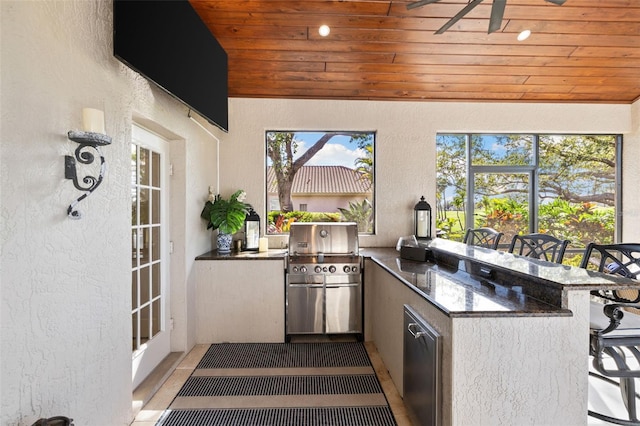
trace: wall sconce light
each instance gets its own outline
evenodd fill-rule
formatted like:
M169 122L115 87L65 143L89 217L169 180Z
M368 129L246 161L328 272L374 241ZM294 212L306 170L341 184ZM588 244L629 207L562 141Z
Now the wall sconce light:
M431 207L425 200L424 196L422 196L419 202L415 205L414 210L415 237L419 240L431 240Z
M79 144L75 151L75 156L65 156L65 178L73 180L75 188L85 193L73 201L69 206L67 210L68 217L75 219L81 219L82 213L75 208L77 204L93 192L102 182L106 169L106 163L104 157L98 147L111 144L111 137L105 134L104 121L104 115L103 111L90 108L83 108L83 131L70 130L67 138ZM93 148L100 157L100 171L98 177L87 175L81 179L82 185L78 179L76 167L77 162L82 164L89 165L94 162L95 156L90 152L85 149Z

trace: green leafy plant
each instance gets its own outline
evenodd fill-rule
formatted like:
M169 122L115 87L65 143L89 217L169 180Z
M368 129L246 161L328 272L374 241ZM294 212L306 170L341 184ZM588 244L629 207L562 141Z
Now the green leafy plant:
M339 208L338 209L346 221L357 222L359 232L371 232L373 227L372 207L370 202L365 198L361 203L355 202L349 202L349 209Z
M247 194L242 190L238 190L227 200L223 199L220 194L214 196L210 194L209 199L206 203L201 214L202 218L208 221L207 229L219 229L219 232L227 234L233 234L239 231L243 226L246 216L249 211L250 205L243 202Z

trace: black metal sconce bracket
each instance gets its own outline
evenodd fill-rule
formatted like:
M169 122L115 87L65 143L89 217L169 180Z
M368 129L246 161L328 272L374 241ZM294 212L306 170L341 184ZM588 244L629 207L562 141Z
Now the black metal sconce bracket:
M73 181L75 188L85 193L73 201L69 206L67 210L67 215L73 219L81 219L82 213L75 208L77 204L93 192L101 183L106 171L106 163L104 157L98 147L111 144L111 137L100 133L77 131L68 131L68 139L69 139L79 144L75 151L74 156L65 155L65 178ZM82 178L82 185L78 179L76 167L77 162L88 165L94 163L95 157L91 152L84 150L87 148L94 148L100 158L100 171L98 177L88 175Z

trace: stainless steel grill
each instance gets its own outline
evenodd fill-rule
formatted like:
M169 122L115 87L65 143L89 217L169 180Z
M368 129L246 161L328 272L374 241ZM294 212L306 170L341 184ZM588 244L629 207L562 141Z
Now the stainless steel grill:
M293 223L290 230L286 280L287 300L286 316L288 337L295 334L315 334L362 333L362 258L359 253L357 224L353 223L335 223Z

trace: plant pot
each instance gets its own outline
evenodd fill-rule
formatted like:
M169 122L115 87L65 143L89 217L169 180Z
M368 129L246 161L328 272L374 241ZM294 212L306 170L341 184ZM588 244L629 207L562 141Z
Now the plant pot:
M231 252L232 236L231 234L227 234L219 232L217 236L216 242L217 250L219 254L227 254Z

